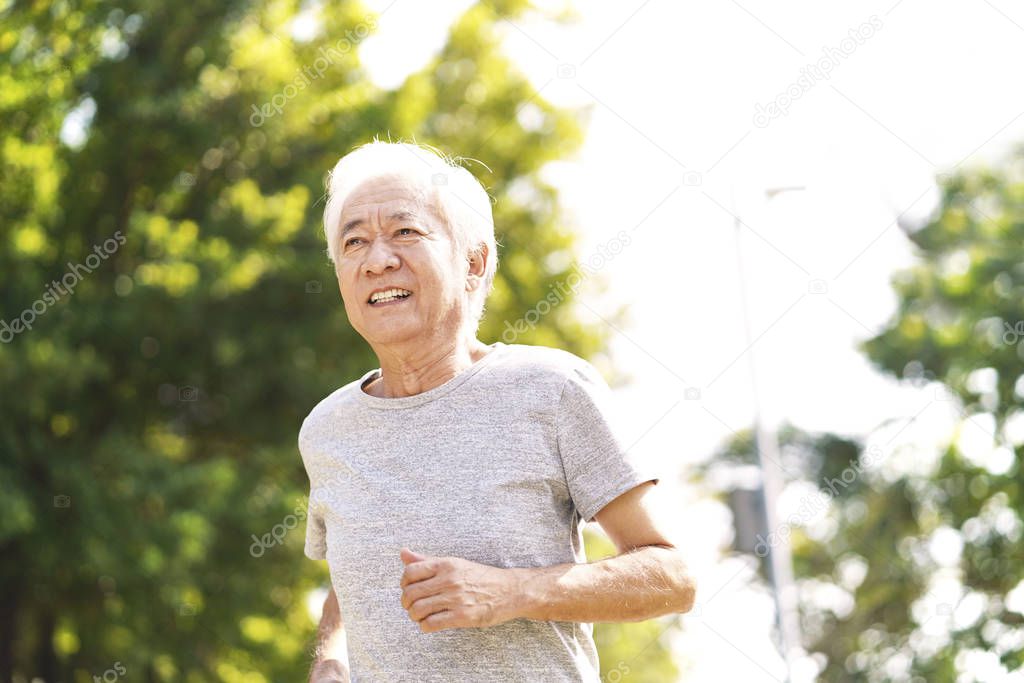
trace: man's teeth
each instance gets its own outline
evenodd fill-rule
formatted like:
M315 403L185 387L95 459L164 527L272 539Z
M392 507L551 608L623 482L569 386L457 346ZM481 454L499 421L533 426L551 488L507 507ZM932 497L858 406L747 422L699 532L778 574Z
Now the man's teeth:
M385 291L373 294L371 298L371 303L380 303L400 298L404 298L412 293L407 290L401 289L390 289Z

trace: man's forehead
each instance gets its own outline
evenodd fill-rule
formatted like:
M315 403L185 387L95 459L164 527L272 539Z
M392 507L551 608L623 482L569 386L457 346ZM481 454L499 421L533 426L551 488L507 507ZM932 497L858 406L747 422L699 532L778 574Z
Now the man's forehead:
M342 224L374 218L385 220L398 217L405 218L420 216L426 213L418 203L401 200L379 202L369 201L363 202L355 201L346 203L340 217Z
M433 196L426 191L407 185L393 187L391 192L377 186L367 188L362 184L346 199L338 221L344 233L369 219L378 218L383 221L394 220L416 220L428 228L431 224L442 226L446 223Z
M406 176L394 175L372 178L360 184L347 197L342 208L340 224L344 225L355 220L364 219L368 216L379 214L384 218L395 215L440 218L433 193Z

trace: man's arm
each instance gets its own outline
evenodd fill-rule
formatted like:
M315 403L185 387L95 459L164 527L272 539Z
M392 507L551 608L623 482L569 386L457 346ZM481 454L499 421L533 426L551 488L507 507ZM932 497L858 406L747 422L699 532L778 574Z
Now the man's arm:
M318 630L316 647L309 679L309 683L349 683L349 670L346 643L346 635L337 598L332 587L325 601Z
M651 493L654 486L648 482L623 493L594 516L621 552L618 556L587 564L565 564L539 568L496 568L457 558L416 558L415 553L402 552L407 565L402 580L402 604L425 633L449 628L490 626L517 618L575 622L639 621L670 613L687 612L692 608L695 596L695 583L688 571L681 552L669 540L665 521L656 512Z
M684 561L682 551L676 548L653 504L654 484L647 482L619 496L597 513L595 518L619 550L619 555L591 563L558 565L544 568L516 569L522 585L517 590L523 601L515 616L531 619L587 622L640 621L672 613L687 613L694 604L696 585Z

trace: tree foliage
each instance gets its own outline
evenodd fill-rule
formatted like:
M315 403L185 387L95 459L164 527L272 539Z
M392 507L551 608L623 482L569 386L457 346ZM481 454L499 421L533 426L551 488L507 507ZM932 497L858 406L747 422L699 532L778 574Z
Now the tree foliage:
M803 629L807 650L824 655L823 680L914 681L992 680L1024 666L1024 498L1021 461L1024 450L1024 151L1022 147L1002 165L940 177L940 206L921 228L907 230L917 252L917 265L893 278L898 298L896 313L881 332L861 345L864 353L882 371L930 392L921 412L946 410L954 424L952 438L930 451L926 444L903 443L895 437L918 418L893 417L870 434L848 438L830 434L810 434L789 426L780 431L782 464L788 472L787 490L809 505L793 519L791 542L800 590ZM722 447L710 467L753 463L753 443L747 431ZM975 678L961 678L968 669Z
M3 417L0 444L0 676L87 681L119 665L135 680L299 681L305 674L313 630L304 599L312 588L326 584L326 569L301 556L306 481L295 443L300 421L319 399L376 364L368 347L347 324L320 229L325 173L343 153L377 136L420 141L485 162L471 168L493 194L502 261L480 338L493 340L569 273L574 240L553 190L538 174L545 163L574 153L581 141L578 113L555 108L536 94L500 51L498 25L528 9L526 2L490 2L469 8L452 27L440 55L392 92L372 85L359 62L358 46L376 27L377 17L356 1L303 6L297 0L190 2L0 2L0 299L6 331L0 345ZM580 322L566 303L512 342L556 345L588 358L604 345L604 331ZM296 16L314 14L315 36L293 31ZM537 115L528 128L515 114L527 101ZM286 530L268 543L256 543L275 529Z

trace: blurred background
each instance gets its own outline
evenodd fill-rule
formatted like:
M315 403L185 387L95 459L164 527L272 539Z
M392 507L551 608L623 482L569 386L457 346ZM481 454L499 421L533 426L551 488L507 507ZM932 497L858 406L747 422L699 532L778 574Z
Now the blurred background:
M4 681L305 681L328 572L302 555L307 482L295 443L301 420L320 399L378 364L346 320L320 227L327 169L354 146L374 138L416 140L460 156L493 196L501 263L480 339L561 347L592 360L612 384L630 447L669 473L660 486L699 581L698 605L687 616L596 627L604 681L1024 681L1024 94L1018 84L1024 49L1024 8L1008 0L695 5L652 0L617 3L369 1L0 2L0 678ZM591 560L614 552L596 525L586 528Z

